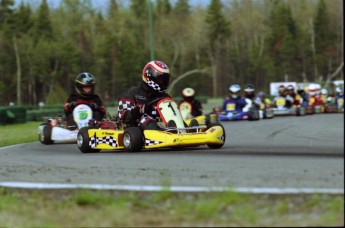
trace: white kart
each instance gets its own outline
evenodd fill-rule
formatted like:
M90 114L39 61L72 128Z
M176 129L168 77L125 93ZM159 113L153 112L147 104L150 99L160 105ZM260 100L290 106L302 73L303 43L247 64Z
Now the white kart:
M89 120L92 119L92 111L89 106L84 104L80 104L74 108L73 113L73 118L78 127L71 130L71 126L66 126L65 122L60 116L59 118L49 117L45 123L41 124L38 128L38 132L39 140L42 144L65 143L72 143L77 141L77 135L80 128L88 126Z

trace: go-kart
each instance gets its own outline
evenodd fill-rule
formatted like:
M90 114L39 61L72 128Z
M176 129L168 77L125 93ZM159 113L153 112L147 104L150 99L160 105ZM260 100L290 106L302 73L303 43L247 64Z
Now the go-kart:
M182 118L189 127L192 121L194 122L195 121L200 125L207 125L211 123L218 123L217 116L217 114L215 113L211 113L204 115L196 116L192 116L192 107L191 103L187 101L184 101L180 103L179 108Z
M259 110L258 110L250 99L246 99L247 105L250 108L244 108L240 111L235 109L236 106L235 102L230 101L226 106L226 110L219 113L218 116L218 120L221 121L226 121L243 120L247 120L251 121L260 119L259 112Z
M270 119L274 117L274 114L273 110L269 104L261 103L259 110L259 115L260 119Z
M56 117L49 117L45 118L45 122L41 124L38 128L38 132L39 140L42 144L65 143L77 142L78 129L87 126L89 122L92 118L92 112L91 108L87 105L83 104L79 104L74 108L73 113L73 119L77 125L77 129L75 126L67 126L64 118L60 116Z
M306 108L299 105L299 106L294 105L291 107L286 107L286 99L283 97L277 97L275 100L275 102L273 110L274 116L294 115L299 116L305 116L306 114Z
M101 150L124 150L130 152L138 152L144 149L173 148L176 147L192 147L206 145L210 148L216 149L220 148L224 145L226 136L225 130L221 124L211 123L206 126L198 126L195 124L189 126L184 122L180 112L176 103L172 98L158 98L144 106L152 106L158 113L156 120L157 124L162 130L153 130L145 129L135 126L127 126L114 118L114 124L108 124L114 127L111 129L102 127L101 125L109 125L102 123L96 128L95 126L84 127L79 130L77 138L77 145L81 152L85 153L98 152Z

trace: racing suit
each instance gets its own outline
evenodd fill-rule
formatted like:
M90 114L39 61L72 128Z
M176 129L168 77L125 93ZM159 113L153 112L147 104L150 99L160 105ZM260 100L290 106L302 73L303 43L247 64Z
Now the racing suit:
M76 94L71 94L68 98L64 105L64 110L67 122L67 126L76 126L76 125L73 118L73 111L76 106L80 104L84 104L89 106L92 109L93 113L93 119L98 120L102 120L106 112L105 106L99 96L94 94L87 97Z
M309 103L309 97L307 93L303 90L299 90L297 91L298 95L302 98L300 101L302 107L307 107Z
M261 100L256 98L254 94L250 95L245 95L245 99L248 99L252 101L255 108L256 107L258 109L260 109L261 101Z
M343 104L344 100L344 96L343 94L341 95L337 94L335 98L335 103L339 108L339 109L343 111L344 107L344 102Z
M309 95L309 105L323 105L323 102L320 95L318 94L314 95Z
M227 110L227 105L231 103L235 103L235 110L236 112L240 112L245 111L245 112L249 110L249 107L248 110L245 110L245 108L247 105L247 103L244 98L240 97L236 98L230 98L232 97L225 99L225 102L224 100L222 110L225 111Z
M133 87L121 95L118 100L119 104L118 108L119 116L123 123L127 124L127 127L132 126L138 126L144 129L149 129L160 130L160 129L154 120L158 115L156 111L151 108L153 107L147 107L145 105L158 98L171 97L167 93L163 92L158 92L152 89L145 83L142 81L138 87ZM141 111L144 106L145 111Z
M283 107L290 108L291 108L294 103L294 98L288 94L286 95L280 95L274 98L274 101L273 101L276 106L276 102L278 98L279 100L279 97L283 97L285 100L285 106Z
M287 94L293 98L293 102L292 104L293 106L297 106L301 105L300 99L302 98L298 95L298 94L294 92L289 92L291 93Z

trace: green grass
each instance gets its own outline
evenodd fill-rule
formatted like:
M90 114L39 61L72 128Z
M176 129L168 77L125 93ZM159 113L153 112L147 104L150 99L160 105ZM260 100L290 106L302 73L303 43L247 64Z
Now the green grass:
M29 142L38 141L38 127L41 122L39 121L32 121L21 124L18 124L0 125L0 136L1 140L0 143L0 147Z
M142 227L167 226L173 227L180 226L265 226L344 226L344 196L326 195L310 195L278 196L240 194L232 192L212 193L171 193L166 198L166 192L156 192L150 193L144 192L108 191L74 190L12 190L0 188L0 225L6 227L131 227L138 226Z

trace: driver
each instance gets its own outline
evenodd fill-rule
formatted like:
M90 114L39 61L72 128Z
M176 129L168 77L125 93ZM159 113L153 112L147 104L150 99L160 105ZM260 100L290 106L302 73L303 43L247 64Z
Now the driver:
M73 118L73 111L76 106L80 104L86 104L92 109L93 113L93 119L98 120L102 120L106 112L105 106L99 96L94 93L96 81L95 77L90 73L84 72L79 74L76 78L74 82L75 87L75 91L70 95L64 105L64 110L67 122L67 126L71 126L71 128L77 128Z
M223 103L223 108L222 106L223 111L226 111L228 106L228 104L230 104L234 103L235 105L235 110L233 111L242 112L246 112L250 109L247 107L247 103L244 98L240 96L241 89L240 85L236 84L232 84L231 86L230 84L229 90L230 96L225 99Z
M149 106L144 104L148 104L158 98L170 97L165 91L169 85L170 79L170 72L168 66L162 61L155 60L147 63L143 69L142 76L142 80L139 85L139 86L131 88L120 96L118 100L119 102L118 110L119 114L119 118L128 126L138 126L144 129L161 130L154 119L159 114Z
M258 102L258 101L255 96L255 88L253 84L246 84L244 87L244 92L245 96L243 96L247 99L251 100L253 103L253 104L256 108L260 108L260 106L261 102Z
M274 101L273 101L276 106L277 104L278 99L283 98L285 99L285 103L284 107L287 108L291 108L294 103L294 99L289 93L288 95L287 89L284 85L280 85L278 88L278 96L274 98Z
M195 90L191 88L187 87L188 88L183 89L182 93L183 99L179 104L179 108L182 102L188 102L190 103L192 108L191 115L194 117L201 116L203 113L202 105L200 101L195 98Z

